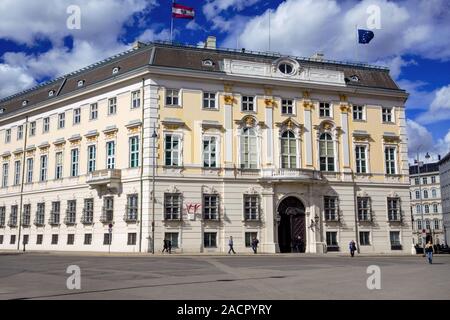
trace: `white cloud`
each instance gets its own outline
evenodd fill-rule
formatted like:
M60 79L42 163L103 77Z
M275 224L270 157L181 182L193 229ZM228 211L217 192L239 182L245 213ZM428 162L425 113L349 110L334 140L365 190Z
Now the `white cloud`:
M30 76L25 73L24 70L19 67L13 67L7 64L0 64L0 97L6 96L17 91L17 88L28 88L36 85L35 80Z
M416 120L417 121L423 124L429 124L438 122L450 119L450 84L435 91L434 98L429 108L426 112L419 115Z
M239 30L236 23L243 18L238 17L240 16L228 17L226 18L220 15L224 13L231 10L235 12L239 12L243 10L248 7L252 6L262 0L210 0L203 6L202 10L207 20L211 22L213 30L217 30L221 32L228 32L232 29Z

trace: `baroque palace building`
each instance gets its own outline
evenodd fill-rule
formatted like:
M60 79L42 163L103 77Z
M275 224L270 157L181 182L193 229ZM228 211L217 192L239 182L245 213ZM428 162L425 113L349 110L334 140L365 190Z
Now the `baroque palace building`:
M260 252L291 252L296 240L304 252L348 251L348 242L355 240L361 253L411 253L412 240L405 112L407 93L396 85L385 68L325 60L320 54L312 58L300 58L275 54L215 48L215 37L209 37L204 48L157 42L146 44L138 43L128 51L16 95L0 100L0 249L21 249L24 241L28 250L144 252L161 251L163 239L170 239L175 252L227 252L229 236L233 236L236 252L250 252L251 239L258 237Z

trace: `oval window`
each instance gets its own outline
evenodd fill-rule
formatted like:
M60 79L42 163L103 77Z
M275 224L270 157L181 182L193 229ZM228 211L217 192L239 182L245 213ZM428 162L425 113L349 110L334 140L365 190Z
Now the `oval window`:
M286 63L281 63L278 68L279 68L280 72L282 72L284 74L292 74L294 69L292 64Z

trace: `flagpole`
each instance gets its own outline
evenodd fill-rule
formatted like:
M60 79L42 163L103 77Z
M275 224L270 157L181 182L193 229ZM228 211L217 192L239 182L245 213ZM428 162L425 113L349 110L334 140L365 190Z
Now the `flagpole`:
M358 62L358 52L359 38L358 29L357 25L355 25L356 33L356 41L355 56L355 62Z
M172 0L171 15L171 22L170 37L170 42L173 43L173 5L175 2L175 0Z
M269 8L269 50L268 50L270 53L271 49L271 11Z

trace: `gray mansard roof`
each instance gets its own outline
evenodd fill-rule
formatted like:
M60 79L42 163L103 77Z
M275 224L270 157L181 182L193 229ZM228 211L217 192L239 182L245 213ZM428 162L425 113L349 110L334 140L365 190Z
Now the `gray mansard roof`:
M226 49L207 49L161 42L155 42L146 44L141 43L132 49L82 69L30 89L0 100L1 117L24 108L29 108L37 104L80 91L94 84L112 79L117 76L148 66L152 66L219 73L224 73L221 66L224 59L234 59L255 62L261 62L270 63L283 56L279 54L243 51ZM290 57L297 60L300 65L342 71L344 74L347 87L362 87L392 90L404 93L396 84L390 76L387 68L351 63L346 63L335 61L310 59L306 58ZM202 62L209 59L213 62L212 66L205 66ZM350 81L350 76L358 76L359 82ZM119 67L118 73L113 74L112 69ZM78 81L84 81L83 87L78 87ZM54 91L53 95L49 97L49 91ZM27 105L22 105L25 100Z

